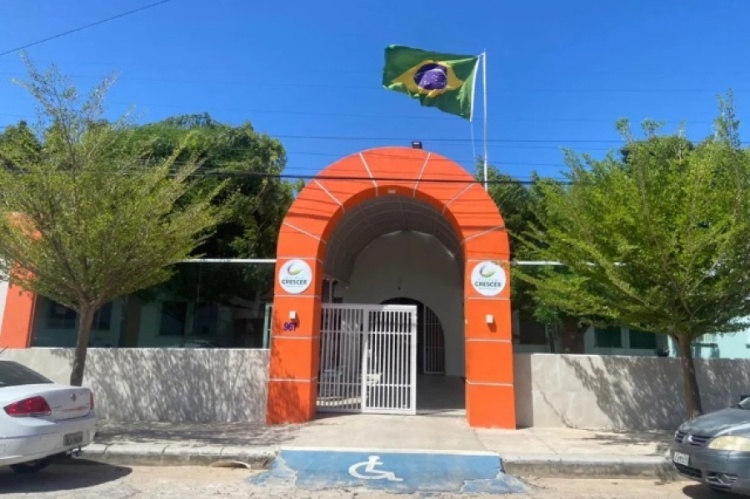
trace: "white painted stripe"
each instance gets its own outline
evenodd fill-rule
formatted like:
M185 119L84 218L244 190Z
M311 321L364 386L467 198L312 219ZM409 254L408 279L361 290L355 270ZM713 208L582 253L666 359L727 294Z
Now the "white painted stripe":
M508 301L511 299L508 297L501 297L497 296L493 297L481 296L482 295L478 296L469 296L464 298L467 300L473 300L494 301Z
M467 380L466 383L471 385L484 386L510 387L511 387L515 386L511 383L506 383L484 382L479 382L471 381Z
M316 294L311 295L309 294L300 294L296 295L290 294L275 294L274 297L275 298L281 297L286 298L303 298L307 299L316 298L321 298L321 296Z
M290 335L286 335L282 333L278 333L280 334L273 335L272 339L277 340L313 340L321 337L318 335L312 336Z
M320 241L324 244L326 244L326 241L319 237L294 225L287 222L283 222L283 225L287 226L297 231L310 237Z
M315 381L319 378L315 377L313 378L270 378L269 381L280 382L305 382L307 383Z
M345 209L343 203L339 200L322 184L317 180L314 180L315 185L316 184L341 207L345 213Z
M429 161L432 153L428 153L423 164L416 181L415 185L413 189L413 197L416 197L416 191L417 193L419 183L421 179Z
M476 338L466 338L465 341L468 342L478 342L499 343L511 343L512 340L508 339L504 339Z
M315 257L303 256L294 256L296 255L289 256L281 255L275 260L279 261L288 260L295 260L295 259L311 261L321 263L319 264L324 264L324 260L320 258Z
M378 185L374 178L369 166L362 153L359 153L359 156L375 187L376 196L379 195L378 192Z
M445 213L449 206L471 188L474 184L468 184L465 188L458 193L450 200L445 204L442 210L442 213Z
M463 456L500 457L497 453L486 451L456 450L417 449L400 449L351 447L308 447L302 446L298 447L292 446L280 446L280 450L285 451L325 452L356 453L375 453L408 454L454 455Z
M505 229L505 225L499 225L472 235L468 237L463 239L463 241L461 241L461 245L464 245L466 242L475 238L480 237L493 232L503 229Z

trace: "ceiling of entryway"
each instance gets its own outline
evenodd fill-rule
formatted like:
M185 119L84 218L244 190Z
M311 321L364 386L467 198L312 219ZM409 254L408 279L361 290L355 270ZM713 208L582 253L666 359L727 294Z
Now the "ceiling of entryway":
M343 216L327 243L325 263L325 275L348 283L356 258L362 250L378 237L398 231L411 231L425 233L435 236L463 269L463 260L460 242L451 224L444 215L428 204L415 198L396 195L384 195L362 202Z

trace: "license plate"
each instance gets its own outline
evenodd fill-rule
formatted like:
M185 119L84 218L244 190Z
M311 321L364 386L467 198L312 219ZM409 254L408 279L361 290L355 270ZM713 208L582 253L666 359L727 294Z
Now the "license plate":
M63 438L63 445L67 447L67 446L71 446L78 445L82 443L84 438L83 432L77 432L75 433L65 434Z
M679 465L689 466L689 455L682 453L678 452L674 452L673 459L674 463L681 464Z

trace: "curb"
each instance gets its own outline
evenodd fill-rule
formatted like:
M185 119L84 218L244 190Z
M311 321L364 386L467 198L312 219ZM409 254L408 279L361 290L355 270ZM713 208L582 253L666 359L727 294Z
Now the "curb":
M185 465L202 466L215 465L221 463L242 463L253 469L265 469L272 463L278 453L278 449L271 447L250 447L206 445L190 445L143 443L133 443L131 444L92 444L84 448L77 459L94 461L105 464L139 466L178 466Z
M203 445L187 445L158 443L130 443L126 444L92 444L84 448L77 459L83 464L88 461L114 465L135 466L204 466L239 463L253 469L268 469L281 451L275 447L263 447ZM525 454L499 456L494 453L486 453L497 456L500 461L500 469L506 474L517 477L599 479L652 478L664 481L674 481L682 479L670 461L666 457L646 456L585 455Z
M501 459L501 466L505 473L514 476L531 476L541 478L600 479L617 479L652 478L664 481L676 481L682 479L668 458L652 456L631 456L581 455L568 456L552 455L504 455Z

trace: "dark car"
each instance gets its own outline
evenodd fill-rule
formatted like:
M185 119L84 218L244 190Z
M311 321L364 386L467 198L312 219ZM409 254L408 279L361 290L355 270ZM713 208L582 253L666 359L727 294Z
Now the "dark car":
M745 398L740 404L695 418L682 424L675 433L671 454L674 465L680 474L688 478L704 483L713 489L732 492L750 496L750 398Z

